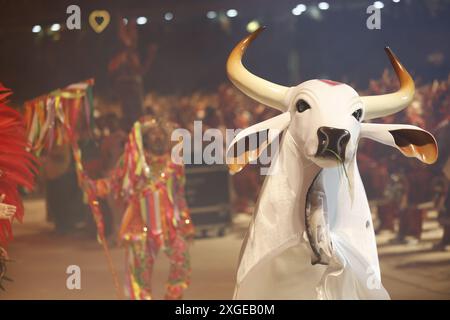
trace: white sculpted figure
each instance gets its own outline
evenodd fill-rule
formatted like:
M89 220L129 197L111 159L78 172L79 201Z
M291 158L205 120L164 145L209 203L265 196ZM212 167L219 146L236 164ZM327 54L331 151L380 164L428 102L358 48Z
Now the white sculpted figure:
M389 48L385 50L400 81L400 88L397 92L376 96L361 96L348 85L328 80L310 80L293 87L286 87L269 82L250 73L242 64L241 59L248 46L263 29L259 29L240 42L230 54L227 64L228 76L235 86L250 97L268 106L280 110L282 114L241 131L229 146L227 154L232 171L237 172L248 162L258 157L271 140L253 150L246 150L241 154L235 154L236 145L253 135L274 130L283 133L278 156L271 163L278 168L265 179L248 232L241 251L234 298L239 299L388 299L389 295L382 286L374 231L368 202L356 161L356 153L359 139L368 138L396 148L407 157L414 157L425 163L431 164L436 160L438 152L435 139L430 133L412 125L366 123L363 121L383 117L401 111L411 103L414 93L414 82L409 74Z

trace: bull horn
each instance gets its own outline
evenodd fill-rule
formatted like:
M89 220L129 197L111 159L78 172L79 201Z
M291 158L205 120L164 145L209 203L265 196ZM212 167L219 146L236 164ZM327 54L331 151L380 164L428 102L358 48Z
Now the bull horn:
M234 48L229 56L227 63L227 74L232 83L240 90L248 96L263 104L277 109L284 112L287 108L284 99L289 88L275 84L256 76L248 71L242 64L242 58L249 45L266 27L261 27L239 42L239 44Z
M408 72L388 46L384 48L395 71L400 83L400 89L396 92L382 95L361 97L362 100L365 106L365 114L364 119L367 120L387 116L398 112L404 109L412 102L415 90L414 81Z

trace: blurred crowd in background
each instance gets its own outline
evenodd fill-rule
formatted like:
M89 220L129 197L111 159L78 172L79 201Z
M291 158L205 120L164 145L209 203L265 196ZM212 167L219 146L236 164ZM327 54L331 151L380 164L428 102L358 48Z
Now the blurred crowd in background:
M365 187L373 208L377 232L391 232L395 243L415 243L421 240L424 222L433 213L444 230L441 242L435 244L436 249L444 249L450 242L450 207L448 194L450 174L449 150L450 90L450 75L446 80L448 60L448 31L443 27L448 21L449 6L439 5L434 1L393 3L383 8L383 29L375 32L365 28L367 2L357 0L333 3L328 13L320 12L313 3L308 2L308 12L300 17L291 14L289 4L279 5L265 0L264 13L259 13L261 21L273 27L248 55L253 68L264 77L268 74L274 82L296 84L309 78L329 78L350 84L362 95L397 91L398 83L391 71L384 71L380 78L371 80L367 88L365 80L376 77L386 64L377 51L387 42L394 44L406 58L405 65L412 66L416 87L415 99L411 106L401 113L378 120L382 122L412 124L430 131L437 139L440 150L439 161L428 167L413 159L408 159L392 148L364 140L359 143L358 162ZM231 19L218 9L218 18L204 18L203 3L191 7L191 20L178 19L178 12L174 21L138 26L132 17L141 12L138 6L128 13L127 20L117 12L113 25L101 37L85 32L76 33L63 30L46 36L43 32L9 41L10 52L34 52L33 56L22 59L30 81L24 81L14 64L5 67L6 73L20 92L32 95L34 91L47 89L92 75L96 78L95 100L96 126L93 132L83 130L80 144L90 177L94 179L107 177L119 159L133 123L143 116L153 117L192 131L195 120L201 120L203 131L209 128L230 129L245 128L277 115L276 111L250 99L224 80L226 55L243 33L232 30L243 30L255 13L250 2L239 9L239 15ZM66 233L85 225L90 216L88 208L83 204L69 147L56 148L43 160L48 213L58 232ZM248 165L240 174L232 176L233 212L251 214L264 178L256 165ZM113 209L106 202L100 205L108 217ZM52 68L52 77L42 77L42 68ZM405 55L411 47L412 40L422 43ZM66 63L69 54L74 63ZM91 220L91 230L95 235L95 227ZM328 46L338 38L339 44ZM268 64L266 54L272 57Z
M390 232L395 234L393 243L416 243L420 241L424 222L432 211L444 229L442 240L435 245L435 249L444 249L450 242L449 188L450 104L450 77L445 81L434 81L430 83L417 83L415 101L404 112L379 120L384 123L400 123L416 125L429 131L435 135L440 149L439 161L435 164L427 167L419 161L405 157L392 148L363 139L360 143L358 154L358 162L367 194L374 208L377 232ZM160 95L154 91L142 95L142 114L174 123L179 127L193 131L193 125L196 120L202 121L202 129L217 128L222 130L244 128L277 115L278 111L260 104L250 99L240 92L230 83L223 83L214 93L197 91L189 95ZM127 139L129 125L119 102L115 104L107 103L97 96L96 126L92 134L86 134L85 142L80 144L84 150L87 168L92 178L99 178L108 174L120 157ZM233 202L233 213L251 213L264 178L260 173L258 165L248 165L240 174L232 176ZM379 94L396 91L398 84L394 74L386 69L380 79L370 81L369 89L359 94ZM67 220L67 212L63 224L67 224L78 220ZM104 212L112 211L105 207Z

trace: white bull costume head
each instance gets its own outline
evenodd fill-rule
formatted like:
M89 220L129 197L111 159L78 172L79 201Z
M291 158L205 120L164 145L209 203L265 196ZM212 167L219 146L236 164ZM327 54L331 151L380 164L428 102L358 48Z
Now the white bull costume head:
M396 148L407 157L415 157L427 164L435 163L438 153L436 141L431 134L417 127L409 125L364 123L363 121L390 115L400 111L409 105L414 96L414 83L410 75L390 49L385 50L400 81L400 89L396 92L382 95L361 97L353 88L345 84L328 80L310 80L293 87L286 87L272 83L253 74L244 67L241 61L246 49L263 29L259 29L242 40L230 54L227 64L228 76L235 86L250 97L263 104L281 110L282 114L241 131L229 145L227 156L241 140L255 134L275 130L283 133L280 149L275 161L278 168L274 174L267 176L260 193L255 212L241 251L234 298L239 299L388 299L389 295L382 286L374 231L368 202L356 162L356 150L360 138L368 138ZM238 158L245 160L237 164L231 160L230 170L237 172L262 152L273 139L269 139L257 150L245 150Z

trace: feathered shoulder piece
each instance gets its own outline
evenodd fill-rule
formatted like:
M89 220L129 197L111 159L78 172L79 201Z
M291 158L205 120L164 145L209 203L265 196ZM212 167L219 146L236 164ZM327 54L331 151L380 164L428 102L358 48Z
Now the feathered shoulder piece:
M12 237L11 221L15 218L21 222L24 214L23 206L19 192L18 187L23 187L29 190L32 189L36 172L36 159L29 151L26 135L25 124L21 114L7 105L7 98L12 94L11 90L7 89L0 82L0 201L5 204L15 206L16 210L12 219L0 219L0 246L5 246Z

